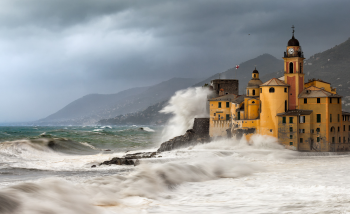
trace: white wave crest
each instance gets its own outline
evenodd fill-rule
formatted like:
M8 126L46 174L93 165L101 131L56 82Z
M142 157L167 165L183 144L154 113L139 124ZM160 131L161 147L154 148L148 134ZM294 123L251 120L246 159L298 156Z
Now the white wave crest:
M150 132L154 132L156 131L148 127L142 127L144 131Z

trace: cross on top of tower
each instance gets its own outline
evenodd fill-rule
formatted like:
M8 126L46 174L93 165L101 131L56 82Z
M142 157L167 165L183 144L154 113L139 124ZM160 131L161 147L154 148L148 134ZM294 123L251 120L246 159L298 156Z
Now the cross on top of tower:
M295 32L294 28L295 28L293 24L291 28L293 29L293 33L292 31L293 35L294 37L294 32Z

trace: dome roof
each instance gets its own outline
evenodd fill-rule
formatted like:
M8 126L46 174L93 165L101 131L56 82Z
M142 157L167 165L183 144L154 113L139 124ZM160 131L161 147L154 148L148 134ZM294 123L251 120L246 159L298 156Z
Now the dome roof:
M259 73L257 69L256 71L256 67L255 70L251 73Z
M288 42L288 46L299 46L299 42L296 38L295 40L294 33L292 37Z

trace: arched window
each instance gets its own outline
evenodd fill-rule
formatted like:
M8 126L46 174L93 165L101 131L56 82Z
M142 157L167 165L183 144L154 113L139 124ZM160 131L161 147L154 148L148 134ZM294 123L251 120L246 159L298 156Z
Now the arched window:
M287 100L285 100L285 112L287 112Z
M256 74L254 74L254 78L256 78Z
M255 90L253 90L252 93L253 97L255 94Z
M275 90L272 86L269 90L270 93L274 93L275 91Z
M300 67L299 68L301 74L302 72L302 63L300 63Z
M293 63L291 63L293 62L289 63L289 73L293 73L294 72L293 67Z
M335 131L335 128L333 127L332 126L330 131L333 132Z
M252 104L255 104L255 101L252 101Z
M247 88L247 94L249 97L249 90Z
M340 132L340 127L338 127L338 132Z

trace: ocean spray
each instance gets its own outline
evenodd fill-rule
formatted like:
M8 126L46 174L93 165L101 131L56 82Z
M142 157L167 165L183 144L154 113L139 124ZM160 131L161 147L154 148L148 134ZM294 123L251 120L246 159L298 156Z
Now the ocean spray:
M206 109L206 104L208 95L212 92L206 87L197 87L195 88L190 88L183 90L177 91L171 98L167 106L166 106L159 112L167 114L173 114L173 115L163 130L161 138L161 142L164 142L176 136L184 134L187 130L193 128L194 118L205 117L209 116Z

